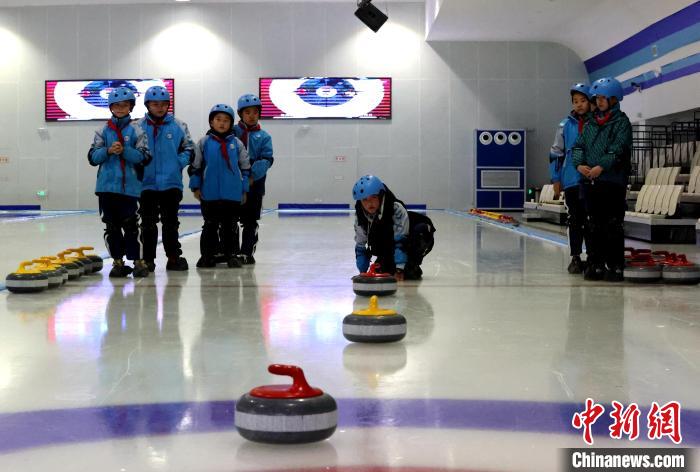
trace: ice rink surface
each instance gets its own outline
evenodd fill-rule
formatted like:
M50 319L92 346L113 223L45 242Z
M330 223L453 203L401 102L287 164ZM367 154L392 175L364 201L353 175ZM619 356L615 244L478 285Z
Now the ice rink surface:
M573 429L571 419L589 397L606 407L606 413L593 427L595 447L672 447L670 440L647 440L646 415L652 403L680 402L683 447L700 445L700 294L698 286L639 285L590 282L567 274L568 254L560 235L539 230L515 232L453 212L429 211L437 229L435 247L425 260L423 281L402 283L396 295L382 298L379 305L400 311L408 320L408 334L402 342L383 345L351 344L342 337L342 317L368 304L368 298L354 296L350 277L355 274L351 214L293 216L275 211L263 215L255 267L198 269L200 216L181 217L182 245L191 267L188 273L167 273L161 246L156 272L146 279L109 279L110 259L101 274L84 277L61 288L30 296L0 291L0 471L185 471L294 470L381 471L385 470L554 471L561 467L561 448L585 446L581 431ZM296 446L274 446L249 443L236 433L233 422L235 399L257 385L287 382L266 372L269 363L299 364L310 382L337 398L340 426L326 442ZM103 255L102 224L93 212L3 219L0 223L0 266L7 275L22 260L54 253L78 245L92 245ZM611 401L640 405L640 440L610 439L607 428Z

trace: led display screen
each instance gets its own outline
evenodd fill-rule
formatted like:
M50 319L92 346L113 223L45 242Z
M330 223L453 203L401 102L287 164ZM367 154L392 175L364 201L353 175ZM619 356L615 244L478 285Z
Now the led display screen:
M301 77L299 78L260 78L259 84L262 107L261 118L266 119L321 119L326 118L349 119L391 119L391 77Z
M111 90L118 87L126 87L132 90L136 97L136 104L131 116L135 119L143 117L147 111L143 101L146 90L150 87L156 85L165 86L170 93L171 101L170 111L174 113L174 79L110 79L106 80L50 80L45 82L45 121L75 121L106 120L111 116L107 99Z

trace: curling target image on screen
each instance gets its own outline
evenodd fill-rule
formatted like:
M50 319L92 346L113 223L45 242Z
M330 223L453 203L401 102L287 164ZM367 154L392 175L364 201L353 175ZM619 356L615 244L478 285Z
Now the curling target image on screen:
M314 118L361 119L391 119L391 78L359 77L302 77L300 78L260 78L259 84L262 107L261 119L310 119Z
M132 90L136 97L136 104L131 114L133 120L143 117L147 111L142 98L148 88L155 85L163 86L169 91L171 99L170 112L174 111L174 79L108 79L106 80L63 80L53 81L48 79L45 83L45 121L75 121L108 120L111 115L107 101L109 93L117 87L126 87Z

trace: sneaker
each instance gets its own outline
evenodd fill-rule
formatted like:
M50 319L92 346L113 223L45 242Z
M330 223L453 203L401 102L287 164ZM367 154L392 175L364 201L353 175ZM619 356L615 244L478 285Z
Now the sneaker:
M132 273L132 268L125 265L123 260L119 259L120 260L114 260L112 268L109 274L109 278L123 278L127 276Z
M586 267L584 274L584 279L591 281L598 281L603 279L605 275L605 267L600 264L591 264Z
M227 263L228 261L228 257L221 253L219 253L214 256L214 261L215 265L218 264L223 263Z
M619 282L624 281L624 274L622 268L616 267L615 268L607 269L604 276L604 280L610 282Z
M419 265L414 266L406 264L404 271L404 280L418 280L422 279L422 270Z
M173 257L168 259L166 267L166 271L188 271L188 263L186 259L182 257Z
M570 263L567 268L568 273L571 274L579 274L583 273L584 269L584 265L579 256L573 256Z
M156 267L156 265L154 261L150 260L145 262L149 272L154 272Z
M203 256L196 262L196 267L201 268L212 268L216 266L216 261L212 258L211 258Z
M229 268L238 268L242 267L242 263L236 255L233 255L228 259L227 264Z
M240 261L243 265L254 265L256 262L253 256L249 255L242 254L238 256Z
M135 260L134 263L133 273L133 277L138 278L148 277L149 273L149 269L146 262L143 260Z

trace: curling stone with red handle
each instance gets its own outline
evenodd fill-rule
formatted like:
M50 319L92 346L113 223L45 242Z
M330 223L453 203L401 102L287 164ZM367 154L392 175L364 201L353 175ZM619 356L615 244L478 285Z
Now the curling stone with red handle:
M700 267L692 262L689 262L684 254L680 254L669 260L662 266L662 278L665 283L674 284L685 284L692 285L700 283Z
M624 280L635 283L651 283L659 281L661 279L662 271L661 266L654 261L650 256L630 260L626 262L623 273Z
M293 444L320 441L330 437L337 427L337 405L333 397L319 389L309 386L300 367L289 365L273 364L268 367L268 371L273 374L292 376L293 385L269 385L257 387L240 397L236 404L235 425L239 433L246 439L257 442L276 444Z
M391 274L379 272L380 268L378 264L375 263L370 266L369 271L352 277L353 285L353 290L355 294L363 296L371 296L375 295L380 296L393 295L397 290L397 279Z

